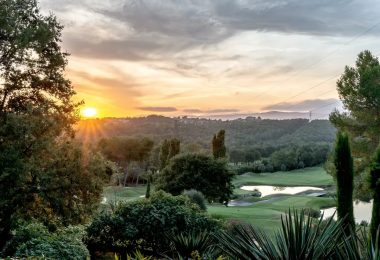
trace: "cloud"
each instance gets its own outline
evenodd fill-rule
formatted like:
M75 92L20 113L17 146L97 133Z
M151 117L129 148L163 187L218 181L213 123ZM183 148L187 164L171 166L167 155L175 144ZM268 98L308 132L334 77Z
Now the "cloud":
M214 109L205 111L207 113L215 114L216 113L229 113L240 112L240 110L238 109Z
M163 0L120 0L107 4L102 1L81 1L63 0L53 5L51 1L43 0L42 5L46 8L56 10L61 18L72 28L65 38L65 43L72 53L87 57L108 59L143 60L155 60L169 57L186 50L197 47L201 48L219 43L241 32L247 31L289 33L312 35L339 36L352 37L361 33L371 27L378 18L380 6L380 2L373 0L342 0L332 1L328 0L316 1L288 0L258 1L238 0L175 0L171 1ZM366 33L379 35L379 30L370 30ZM79 14L74 17L73 10Z
M297 111L301 112L310 111L316 111L321 112L319 111L328 109L327 110L331 111L331 108L337 107L341 107L342 106L340 100L332 98L333 99L320 99L306 100L298 102L284 102L271 105L264 107L263 110L269 110L290 111Z
M173 107L153 107L148 106L144 107L137 107L137 109L145 111L154 112L174 112L178 111L177 108Z
M183 109L182 111L186 113L203 114L210 114L227 113L233 113L240 112L240 110L238 109L213 109L209 110L193 109Z
M188 113L195 113L193 114L200 113L204 113L202 110L198 109L184 109L183 112Z

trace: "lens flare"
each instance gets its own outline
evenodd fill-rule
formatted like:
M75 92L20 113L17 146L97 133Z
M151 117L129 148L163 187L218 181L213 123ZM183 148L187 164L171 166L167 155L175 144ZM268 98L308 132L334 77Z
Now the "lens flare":
M97 114L97 110L95 108L87 107L89 108L85 108L81 111L81 115L84 117L88 118L95 117Z

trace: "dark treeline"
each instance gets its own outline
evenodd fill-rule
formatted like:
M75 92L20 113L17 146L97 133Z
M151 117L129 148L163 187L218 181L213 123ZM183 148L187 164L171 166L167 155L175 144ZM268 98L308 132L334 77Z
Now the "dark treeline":
M325 162L331 149L330 144L316 143L312 143L308 145L286 145L278 147L271 146L261 147L254 147L244 150L234 150L230 151L229 158L230 162L240 166L237 170L239 174L247 172L253 172L258 173L263 172L286 171L319 165Z
M184 117L180 118L172 118L161 116L151 115L151 116L135 118L110 118L87 120L81 121L78 125L78 138L91 141L95 141L105 137L125 136L134 137L147 137L157 140L161 140L173 138L178 138L182 144L188 144L195 143L204 149L210 149L210 138L221 129L224 129L226 133L226 145L230 150L237 149L247 149L253 146L270 147L272 146L277 147L283 145L294 144L317 143L327 143L332 144L335 139L335 129L328 120L315 120L310 122L306 119L273 120L261 119L251 117L244 119L228 120L226 121Z

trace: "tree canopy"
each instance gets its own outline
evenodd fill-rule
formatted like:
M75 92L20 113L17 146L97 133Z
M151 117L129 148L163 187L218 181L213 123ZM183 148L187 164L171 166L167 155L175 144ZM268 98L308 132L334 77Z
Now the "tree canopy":
M379 130L380 126L380 64L378 58L373 55L370 51L362 51L358 56L354 67L346 66L343 74L337 82L337 90L347 112L341 112L335 111L330 116L330 121L339 129L347 132L351 137L352 149L352 153L355 159L355 183L356 197L360 198L369 192L363 192L366 188L364 177L366 168L369 166L373 154L380 140Z
M73 133L72 126L77 120L77 109L79 104L73 103L72 98L75 93L71 84L64 74L68 54L62 51L60 45L62 28L53 14L45 15L41 14L36 0L0 0L0 7L0 249L11 235L10 229L21 218L26 219L33 218L48 222L52 218L65 224L82 222L92 213L99 201L102 188L107 178L107 168L103 159L93 154L83 155L81 148L72 141Z
M174 195L179 195L185 190L195 189L199 191L210 201L214 201L225 202L229 200L234 188L232 184L233 173L230 172L224 160L218 160L206 155L198 154L180 154L172 159L166 168L157 175L155 177L155 187L157 190L161 189Z

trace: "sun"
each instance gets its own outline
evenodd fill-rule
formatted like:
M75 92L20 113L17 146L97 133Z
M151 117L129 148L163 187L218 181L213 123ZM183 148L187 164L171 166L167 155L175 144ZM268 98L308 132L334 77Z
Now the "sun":
M97 115L97 111L96 109L91 107L88 107L81 110L81 115L84 117L88 118L95 117Z

